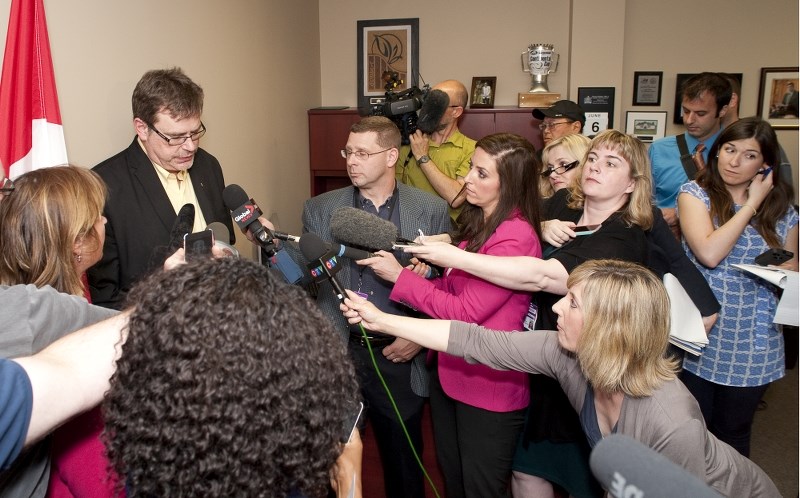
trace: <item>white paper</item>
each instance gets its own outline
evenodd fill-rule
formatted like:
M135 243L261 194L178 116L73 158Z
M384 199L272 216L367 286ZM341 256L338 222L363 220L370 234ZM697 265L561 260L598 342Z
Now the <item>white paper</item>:
M745 264L734 264L733 266L743 271L751 273L783 289L783 293L777 307L775 315L773 319L773 323L798 326L800 322L798 315L798 299L800 296L798 289L798 272L779 268Z
M670 342L698 356L701 351L708 343L707 337L700 312L675 276L668 273L664 275L663 281L671 302L670 309Z

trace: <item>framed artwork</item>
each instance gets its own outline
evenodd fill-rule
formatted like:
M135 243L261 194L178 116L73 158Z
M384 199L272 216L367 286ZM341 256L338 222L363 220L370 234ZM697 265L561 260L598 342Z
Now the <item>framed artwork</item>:
M626 115L626 133L635 136L643 142L650 143L657 139L665 136L667 115L667 111L642 112L628 111Z
M414 18L401 19L363 20L357 21L357 68L358 94L357 99L359 108L369 110L372 106L382 104L387 91L399 92L416 85L419 72L419 18Z
M496 77L492 76L481 76L479 77L473 77L472 82L469 107L474 108L493 108L496 89Z
M683 73L678 73L676 79L676 88L674 108L673 121L674 124L683 125L682 112L682 89L684 84L688 79L697 74L698 73L691 73L687 74ZM738 81L740 88L742 87L743 75L742 73L723 73L730 77L734 78ZM740 95L740 101L741 99L741 93Z
M593 136L604 130L614 128L614 105L615 87L578 87L578 103L585 112L586 120L582 133L587 136Z
M798 102L799 80L798 67L774 67L772 68L762 68L757 113L762 119L767 120L775 129L798 129L798 123L800 115L798 111Z
M661 96L663 72L654 72L636 71L634 74L634 89L632 106L660 106L661 102Z

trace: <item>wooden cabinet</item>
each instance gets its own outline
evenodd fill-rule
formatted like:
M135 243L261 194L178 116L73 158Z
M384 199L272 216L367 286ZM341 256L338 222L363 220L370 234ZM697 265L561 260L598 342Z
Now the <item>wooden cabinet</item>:
M312 109L308 111L310 159L310 191L313 196L350 184L346 171L345 161L340 154L346 143L351 125L361 119L355 107L345 109ZM477 140L489 134L497 132L507 132L516 133L525 137L533 143L537 150L542 148L541 132L538 128L539 121L532 116L530 108L499 107L492 109L467 109L459 122L459 128L466 135Z

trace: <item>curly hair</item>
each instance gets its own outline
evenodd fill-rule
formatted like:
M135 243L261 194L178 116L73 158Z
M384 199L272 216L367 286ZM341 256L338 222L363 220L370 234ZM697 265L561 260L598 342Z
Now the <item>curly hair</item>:
M356 377L345 347L332 325L300 289L279 281L268 269L252 262L227 258L195 261L168 272L158 272L141 281L129 294L129 304L134 306L129 323L129 334L103 406L106 423L106 441L112 466L125 478L129 496L267 496L286 497L292 488L310 496L325 496L331 466L339 455L343 421L358 401Z
M93 250L102 246L103 242L94 226L101 214L106 200L106 186L96 173L84 168L73 166L59 166L35 170L24 174L15 180L15 190L0 203L0 284L6 285L23 284L32 284L38 287L49 285L60 292L76 295L84 295L84 290L80 275L75 265L73 253L75 242L85 240Z

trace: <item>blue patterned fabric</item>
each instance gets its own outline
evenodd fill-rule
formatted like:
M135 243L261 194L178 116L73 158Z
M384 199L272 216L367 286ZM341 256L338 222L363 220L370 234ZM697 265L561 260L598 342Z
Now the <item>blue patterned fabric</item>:
M753 264L754 258L770 248L754 227L748 225L729 254L713 269L702 266L684 240L683 246L689 257L705 277L722 306L717 322L709 333L709 344L699 358L688 354L684 360L684 369L704 379L722 385L740 387L752 387L767 384L784 376L785 366L783 337L778 326L772 322L777 305L777 288L755 276L735 268L732 264ZM791 207L777 225L776 231L781 239L785 240L789 230L798 224L798 214ZM679 191L701 199L710 210L709 195L694 181L683 185ZM735 205L737 213L741 206ZM719 221L714 220L715 229Z

